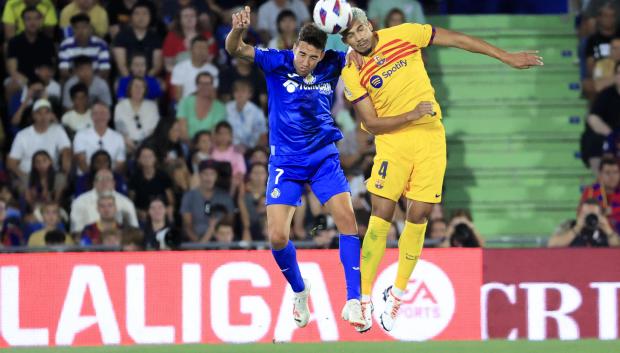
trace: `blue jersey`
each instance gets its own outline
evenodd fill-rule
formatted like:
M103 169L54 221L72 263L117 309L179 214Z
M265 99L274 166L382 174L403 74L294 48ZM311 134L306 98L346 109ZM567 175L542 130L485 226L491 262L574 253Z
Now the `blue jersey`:
M343 135L337 127L331 115L331 111L336 85L342 69L345 64L345 53L330 50L326 51L324 57L310 75L304 78L296 74L293 62L294 53L290 50L280 50L255 48L255 64L264 71L267 85L268 95L269 137L272 155L294 155L311 153L341 139Z

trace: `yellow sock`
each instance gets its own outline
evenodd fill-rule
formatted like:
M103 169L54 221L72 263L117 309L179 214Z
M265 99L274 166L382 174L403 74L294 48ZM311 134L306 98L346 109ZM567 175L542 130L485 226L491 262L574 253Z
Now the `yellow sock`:
M378 266L385 253L387 234L392 223L375 216L371 216L369 222L367 231L363 240L361 263L361 295L371 295L372 285L376 275Z
M420 256L423 247L425 231L426 231L427 223L421 224L417 224L406 222L405 226L399 240L399 253L398 270L396 279L394 286L400 290L405 291L407 284Z

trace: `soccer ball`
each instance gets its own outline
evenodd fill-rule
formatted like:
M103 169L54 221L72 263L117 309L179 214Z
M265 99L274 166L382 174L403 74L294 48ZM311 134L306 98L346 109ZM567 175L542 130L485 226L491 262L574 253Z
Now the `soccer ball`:
M330 34L336 34L345 30L348 26L352 17L351 5L345 0L319 0L315 5L313 13L313 18L316 25L322 30Z

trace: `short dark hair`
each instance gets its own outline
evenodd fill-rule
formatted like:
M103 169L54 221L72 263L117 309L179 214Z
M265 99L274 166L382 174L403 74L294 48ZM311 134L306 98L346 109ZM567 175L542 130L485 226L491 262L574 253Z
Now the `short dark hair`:
M191 41L190 44L190 48L192 48L193 47L195 43L200 42L208 42L207 38L202 35L198 34L200 35L196 35Z
M75 57L73 60L73 64L75 68L77 68L81 66L89 65L92 66L93 62L93 61L90 57L83 55L82 55Z
M278 32L281 33L280 26L280 22L287 18L291 18L296 21L297 21L297 17L294 12L288 9L283 9L278 15L276 21Z
M617 160L615 158L611 157L604 157L603 159L602 157L599 167L599 171L602 171L604 166L609 165L613 166L620 167Z
M620 65L620 61L615 64L615 68L614 73L618 73L618 72Z
M86 23L90 24L90 18L87 14L81 13L79 14L77 14L71 17L70 22L72 26L73 26L79 23Z
M249 80L245 79L238 79L233 82L233 91L234 91L244 86L250 89L251 92L255 91L254 90L254 88L252 84Z
M320 29L313 23L306 23L301 29L298 36L297 43L302 41L307 43L311 45L320 50L324 50L326 45L327 39L327 34Z
M151 7L149 3L147 1L143 0L138 0L131 9L130 11L130 15L133 15L136 9L141 8L145 8L149 11L149 15L152 16L153 16Z
M71 99L74 99L77 94L81 92L82 93L86 94L88 96L89 91L87 86L83 83L79 82L78 83L71 87L70 90L70 95Z
M200 72L196 77L195 82L198 86L198 83L201 77L205 77L206 76L211 78L212 83L215 83L215 79L213 75L211 73L207 72Z
M44 240L46 245L61 245L65 243L66 239L66 234L62 231L57 229L53 229L46 232L44 236Z
M217 123L214 129L215 132L217 132L221 130L222 128L226 128L232 132L233 129L232 128L231 124L226 121L222 121L218 123Z
M38 13L41 17L43 16L41 12L38 10L36 6L28 6L22 11L21 16L21 18L24 19L25 15L30 12L34 12Z

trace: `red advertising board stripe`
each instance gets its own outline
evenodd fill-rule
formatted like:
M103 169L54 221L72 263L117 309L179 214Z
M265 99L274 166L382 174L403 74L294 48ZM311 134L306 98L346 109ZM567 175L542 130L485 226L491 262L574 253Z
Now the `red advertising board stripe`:
M550 339L557 338L568 339L587 338L617 339L619 334L618 327L618 318L620 311L620 249L584 249L571 248L567 249L504 249L483 252L484 274L484 286L481 294L483 303L488 303L483 309L483 338L507 338Z
M313 286L311 303L314 319L305 329L296 329L291 318L291 293L268 251L205 251L183 252L29 254L1 255L0 260L0 346L31 344L40 345L93 345L106 344L222 342L357 340L423 339L478 339L480 335L479 315L480 311L479 290L482 283L482 252L478 249L430 249L423 252L422 260L409 285L403 317L398 320L403 332L391 335L384 333L377 321L369 333L361 336L339 318L345 298L343 275L336 250L304 250L297 252L303 275L311 280ZM375 297L392 281L397 259L397 250L388 250L380 269ZM383 307L375 300L377 312Z

